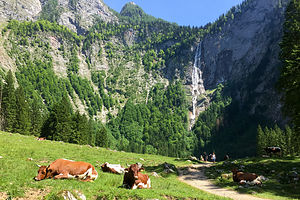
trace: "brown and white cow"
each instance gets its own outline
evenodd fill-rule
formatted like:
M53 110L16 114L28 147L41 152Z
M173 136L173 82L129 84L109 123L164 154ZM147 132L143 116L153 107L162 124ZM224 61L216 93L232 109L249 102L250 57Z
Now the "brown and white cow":
M151 182L149 176L140 172L141 170L142 172L143 168L138 166L138 164L133 164L129 166L131 167L126 168L125 171L123 183L123 186L130 189L134 189L151 188Z
M49 178L60 179L67 179L76 178L85 181L89 181L96 180L98 176L97 172L92 164L80 161L77 161L79 162L63 159L57 159L48 166L39 166L38 175L34 178L37 182L38 181Z
M233 178L234 182L240 182L238 183L243 184L247 182L251 182L257 179L258 177L258 175L254 173L250 173L238 171L237 169L233 169L232 171L233 175Z
M274 154L279 155L281 156L282 154L282 149L279 147L268 147L264 148L264 149L269 156L272 156L273 154L276 155Z
M105 163L101 165L101 168L103 172L108 172L116 174L121 174L125 173L125 168L124 168L119 164L110 164L107 162L105 162Z

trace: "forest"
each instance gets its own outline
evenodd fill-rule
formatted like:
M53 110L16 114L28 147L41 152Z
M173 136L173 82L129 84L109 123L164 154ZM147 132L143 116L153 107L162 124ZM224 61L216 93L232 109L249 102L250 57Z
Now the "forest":
M60 10L55 10L58 1L52 0L45 6L39 21L33 22L10 20L6 27L1 30L2 37L6 37L5 47L10 57L14 58L17 68L16 72L0 70L0 97L0 129L8 132L45 137L50 140L104 147L131 152L163 155L175 157L199 156L204 152L215 152L221 156L227 153L234 157L243 157L251 155L262 155L264 146L280 146L286 155L294 155L300 153L300 74L299 60L300 56L300 2L292 0L286 11L283 40L280 45L281 51L280 58L282 62L280 78L277 84L278 95L282 95L283 110L289 120L285 127L264 120L264 116L250 116L232 96L230 83L220 84L210 93L211 103L207 109L200 114L193 128L189 130L189 97L184 84L181 79L189 63L194 57L194 53L188 49L196 44L207 34L213 34L218 31L229 21L239 17L247 7L247 0L241 5L233 8L215 22L202 27L179 26L145 14L139 7L127 5L120 13L116 13L120 20L120 24L106 23L99 19L85 34L77 34L65 27L57 24L57 16ZM58 76L54 71L54 55L62 57L65 61L66 71L64 76ZM178 63L173 71L180 71L178 77L168 77L166 71L173 62ZM81 76L79 69L83 61L91 72L91 78ZM96 61L100 63L107 62L110 68L107 72L103 70L95 70ZM77 99L86 107L85 112L79 112L74 103ZM56 37L59 44L55 52L49 38ZM168 85L158 81L150 81L152 77L169 79ZM134 63L132 73L125 70L128 62ZM105 120L98 120L97 115L105 109ZM134 40L124 37L134 33ZM244 133L242 140L237 141L237 136ZM255 145L242 148L248 142ZM111 42L121 37L119 42ZM242 130L247 125L248 130Z

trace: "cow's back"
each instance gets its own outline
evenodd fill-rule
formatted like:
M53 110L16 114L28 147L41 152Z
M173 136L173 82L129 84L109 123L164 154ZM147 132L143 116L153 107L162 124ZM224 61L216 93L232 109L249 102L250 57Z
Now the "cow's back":
M95 169L94 166L89 163L88 163L81 161L75 161L64 159L56 159L51 165L50 163L50 168L54 174L57 174L68 173L70 176L71 179L73 175L73 178L82 178L85 176L92 176L92 173L95 180L97 178L98 174Z

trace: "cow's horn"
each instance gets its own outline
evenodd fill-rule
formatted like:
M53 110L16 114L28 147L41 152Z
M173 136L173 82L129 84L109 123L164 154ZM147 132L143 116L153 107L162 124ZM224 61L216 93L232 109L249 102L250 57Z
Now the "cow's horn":
M41 165L35 164L39 167L41 167Z

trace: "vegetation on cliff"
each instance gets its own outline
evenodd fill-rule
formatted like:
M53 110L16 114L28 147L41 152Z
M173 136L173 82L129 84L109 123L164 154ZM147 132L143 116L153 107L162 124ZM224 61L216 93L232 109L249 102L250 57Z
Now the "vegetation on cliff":
M212 102L200 116L190 132L188 118L190 110L190 100L187 75L194 58L195 45L206 35L213 35L223 30L227 24L239 19L248 8L250 0L232 9L226 14L221 16L216 22L200 28L176 25L148 15L138 6L130 3L125 6L120 14L116 14L119 18L118 23L108 23L98 19L91 28L81 35L76 34L65 27L57 24L60 13L57 0L49 0L44 5L39 21L33 22L10 20L8 24L1 32L5 50L15 63L16 69L8 73L1 71L0 75L4 81L1 84L1 130L46 137L50 139L80 144L87 144L134 152L183 157L191 154L199 155L204 151L215 151L220 155L227 153L238 157L256 154L256 138L258 125L274 127L274 122L269 122L265 116L250 114L250 104L256 93L251 91L242 106L236 98L240 81L221 84L209 89L206 95ZM265 69L263 60L260 67L247 79L247 90L253 91L253 84L260 80L255 76ZM293 62L294 57L286 60L287 70ZM293 92L293 101L287 103L291 105L298 99ZM69 6L74 7L77 1L70 1ZM282 55L295 55L291 52ZM292 112L294 121L296 114ZM258 106L260 110L266 109ZM289 37L282 41L288 41Z
M281 73L280 78L278 83L278 87L283 94L282 100L284 104L284 110L286 115L290 117L294 127L296 133L295 138L298 144L298 151L300 148L300 85L300 1L292 0L287 8L286 13L286 20L284 26L284 35L281 44L281 55L280 55L283 65L281 69Z

